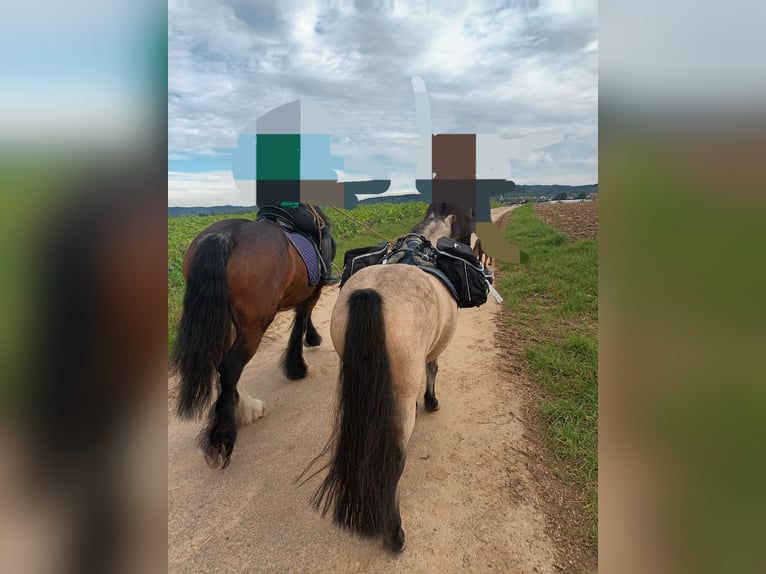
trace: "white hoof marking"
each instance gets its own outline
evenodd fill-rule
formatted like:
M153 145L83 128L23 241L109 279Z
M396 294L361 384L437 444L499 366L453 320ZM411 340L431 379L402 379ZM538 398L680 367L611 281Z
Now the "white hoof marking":
M246 393L240 393L239 407L238 412L240 425L245 426L253 423L264 416L265 412L265 403L258 399L254 399Z

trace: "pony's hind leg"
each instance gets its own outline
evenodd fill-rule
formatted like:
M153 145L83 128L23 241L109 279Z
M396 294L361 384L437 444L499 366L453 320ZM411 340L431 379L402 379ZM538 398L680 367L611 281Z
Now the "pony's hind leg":
M397 460L397 466L389 471L394 474L395 494L393 505L389 510L383 537L384 546L388 549L395 552L403 552L405 544L405 534L403 530L400 509L400 482L406 464L407 446L413 430L417 413L417 408L412 401L412 396L398 398L398 411L400 415L401 433L402 431L400 446L401 457Z
M426 364L426 391L424 397L424 405L426 410L431 411L435 411L439 410L439 403L435 395L435 380L438 370L438 366L437 361L433 361Z
M283 370L286 377L291 380L303 379L307 373L307 366L303 358L303 348L304 335L308 339L307 333L309 326L311 313L319 297L321 290L317 289L307 300L297 306L296 305L295 316L288 343L288 346L283 356L282 361ZM319 336L312 324L313 335ZM316 342L316 338L312 337L312 341Z
M303 358L302 344L305 332L306 334L308 315L297 306L293 324L287 347L282 359L282 365L285 376L291 380L296 380L304 378L307 373L307 366Z
M308 347L316 347L320 345L322 341L322 338L317 331L311 319L310 312L307 321L307 326L305 340L305 345Z
M399 499L399 485L397 484L395 500L395 508L394 508L391 522L384 534L384 546L388 549L395 552L403 552L405 543L405 534L402 528ZM401 478L401 471L399 476ZM403 471L403 463L402 468Z
M229 465L240 422L247 424L263 416L264 404L254 399L243 390L238 394L236 387L244 367L254 354L257 349L263 334L263 329L253 333L240 333L218 368L220 379L220 391L217 401L210 410L208 423L200 434L199 443L207 463L211 468L224 469Z

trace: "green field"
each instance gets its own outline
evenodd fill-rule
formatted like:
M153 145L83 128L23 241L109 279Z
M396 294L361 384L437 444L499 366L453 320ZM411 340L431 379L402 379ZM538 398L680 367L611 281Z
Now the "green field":
M587 530L584 534L595 544L597 533L597 477L598 465L597 442L598 402L598 240L573 240L561 234L537 218L530 203L513 211L512 224L503 229L505 236L529 255L529 262L520 266L502 265L503 277L498 283L498 290L504 295L511 328L517 332L525 345L525 357L529 371L540 383L543 391L539 411L550 447L558 459L558 473L567 482L579 488L586 498Z

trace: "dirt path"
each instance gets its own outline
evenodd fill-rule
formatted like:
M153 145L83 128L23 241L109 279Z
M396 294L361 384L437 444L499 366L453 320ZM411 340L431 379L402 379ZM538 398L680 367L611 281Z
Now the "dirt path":
M323 448L330 429L337 374L337 358L329 338L329 321L337 291L329 287L321 297L313 319L325 342L318 348L305 350L310 375L302 381L290 382L283 377L277 363L285 345L292 315L282 313L271 327L255 359L246 367L241 380L253 396L267 402L267 416L241 431L229 468L223 471L209 470L194 442L201 423L182 423L171 416L168 427L168 565L171 572L472 572L557 573L555 547L545 532L545 519L534 496L536 487L522 459L527 447L523 424L514 414L522 411L520 387L509 372L496 366L508 359L507 351L495 341L495 316L501 307L491 300L480 308L460 310L457 335L441 359L436 388L442 409L435 413L424 412L421 403L401 486L401 512L408 543L403 554L394 556L384 550L380 542L359 539L334 527L329 519L321 519L307 504L315 483L299 488L294 481L309 461Z

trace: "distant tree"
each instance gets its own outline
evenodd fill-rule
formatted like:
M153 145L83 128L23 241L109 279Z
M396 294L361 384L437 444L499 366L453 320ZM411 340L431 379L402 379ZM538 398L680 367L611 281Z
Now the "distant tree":
M585 191L581 191L581 192L577 194L576 199L587 199L587 194Z
M565 192L561 192L557 194L556 194L553 199L556 200L566 200L567 198L567 193Z

